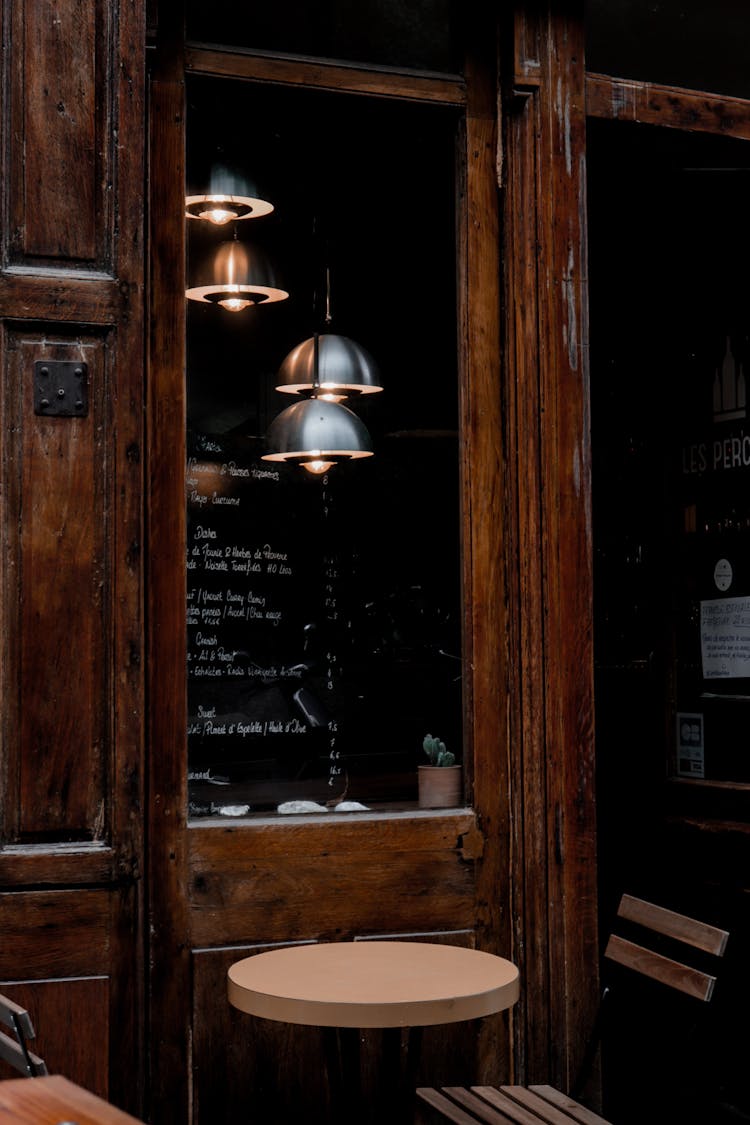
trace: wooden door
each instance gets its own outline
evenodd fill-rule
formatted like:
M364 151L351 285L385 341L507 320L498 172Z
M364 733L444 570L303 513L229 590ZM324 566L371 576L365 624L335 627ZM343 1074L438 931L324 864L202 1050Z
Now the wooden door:
M0 278L2 581L2 845L0 849L0 988L29 1008L48 1067L138 1113L142 1091L142 956L141 923L143 650L141 601L142 347L143 24L137 7L93 2L47 5L4 4L2 203Z
M181 42L182 28L162 10L151 84L151 321L149 507L151 699L150 729L151 1009L154 1121L230 1121L250 1107L266 1120L325 1113L326 1090L319 1031L253 1022L227 1007L226 970L233 961L275 945L302 941L367 940L385 936L473 945L515 957L529 982L517 1011L468 1028L435 1029L426 1034L420 1079L434 1084L498 1081L518 1074L565 1082L579 1056L595 994L592 804L590 765L589 528L576 491L587 487L581 279L569 266L580 259L579 167L569 168L557 130L570 128L555 109L558 84L583 82L574 44L582 26L566 16L503 26L501 45L515 44L518 99L507 90L508 185L501 177L494 19L472 12L467 21L463 74L390 73L374 67L305 60ZM376 99L388 105L443 107L455 120L456 380L459 408L464 803L455 809L419 810L412 802L352 816L188 818L186 572L185 423L191 357L186 350L185 118L190 119L190 90L205 78L264 92L264 107L297 90ZM565 207L553 217L535 166L539 122L546 122L540 166L565 182ZM537 237L548 255L533 276L526 255ZM365 1076L372 1080L377 1036L365 1039ZM571 675L555 673L562 653L570 661ZM579 115L569 144L582 145ZM565 296L548 279L566 277ZM501 258L501 212L505 226L505 259ZM567 224L562 239L556 224L563 213Z

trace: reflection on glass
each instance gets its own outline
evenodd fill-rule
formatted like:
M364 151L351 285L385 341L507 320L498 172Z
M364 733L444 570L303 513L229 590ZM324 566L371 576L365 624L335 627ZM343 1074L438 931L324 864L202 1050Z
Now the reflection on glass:
M744 0L716 0L709 4L702 0L665 0L656 4L649 0L586 0L586 63L589 71L745 98L750 97L750 72L747 65L748 38L750 31L750 12Z
M259 164L275 210L253 223L253 236L282 268L288 301L260 303L237 317L208 302L188 301L188 661L190 813L195 816L266 813L283 808L393 807L416 799L416 772L426 731L433 731L460 752L462 737L462 681L454 198L456 116L451 110L300 91L265 90L239 83L227 98L227 83L202 78L189 84L188 159L205 159L204 147L228 143L218 136L213 101L231 104L248 159ZM305 466L265 460L268 428L290 400L277 390L279 367L292 348L323 328L326 269L330 271L332 329L360 342L377 360L385 390L347 400L372 436L374 456L330 466L323 454ZM188 257L202 255L228 234L191 221ZM387 212L380 204L384 181L398 182L399 207ZM409 301L396 300L396 289L408 280Z

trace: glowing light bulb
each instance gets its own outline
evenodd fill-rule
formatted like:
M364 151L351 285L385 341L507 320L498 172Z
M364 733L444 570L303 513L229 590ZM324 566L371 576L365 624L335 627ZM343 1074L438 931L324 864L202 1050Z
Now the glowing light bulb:
M218 302L219 305L229 311L236 312L243 310L253 303L249 300L237 297L229 297L223 299Z
M316 459L314 460L302 462L304 468L309 472L316 475L323 474L333 467L334 462L321 459Z
M225 225L237 217L234 211L218 207L217 207L200 212L199 217L208 221L216 225Z

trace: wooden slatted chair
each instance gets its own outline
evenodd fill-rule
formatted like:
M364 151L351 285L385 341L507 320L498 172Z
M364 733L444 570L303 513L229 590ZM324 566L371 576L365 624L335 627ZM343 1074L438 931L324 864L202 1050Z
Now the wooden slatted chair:
M417 1093L420 1120L427 1122L449 1121L459 1125L610 1125L605 1119L569 1096L548 1085L418 1088ZM717 978L712 973L675 959L662 951L614 933L609 938L604 955L605 961L666 987L700 1005L710 1003ZM724 955L729 934L723 930L629 895L623 895L616 915L621 922L649 933L652 947L662 939L689 947L698 954L718 958ZM646 1086L639 1084L639 1075L634 1071L632 1080L641 1101L637 1121L649 1120L648 1099L653 1095ZM598 1029L584 1065L590 1068L598 1045Z
M22 1074L32 1077L47 1075L47 1068L43 1060L28 1049L27 1041L35 1039L35 1032L28 1011L0 993L0 1021L14 1033L15 1039L0 1030L0 1057Z

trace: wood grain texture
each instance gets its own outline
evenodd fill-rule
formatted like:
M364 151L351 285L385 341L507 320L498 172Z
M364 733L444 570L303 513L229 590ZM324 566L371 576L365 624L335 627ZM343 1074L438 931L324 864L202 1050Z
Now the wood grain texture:
M471 797L486 845L477 865L473 923L479 948L511 957L511 923L508 855L510 851L510 793L508 707L509 699L506 530L504 476L505 462L501 386L502 382L500 212L498 189L498 124L497 25L495 15L479 4L470 8L465 63L467 98L462 160L464 178L458 183L459 305L461 448L463 594L464 604L463 657L470 674L464 677L465 758L471 761ZM485 1021L480 1028L477 1080L498 1081L509 1076L511 1064L510 1029L515 1013Z
M142 1092L143 931L139 879L143 845L143 337L144 31L142 6L127 0L56 0L31 6L9 0L4 9L2 188L4 222L0 255L2 449L0 574L3 795L0 877L6 890L0 908L5 939L0 957L4 979L75 978L58 981L61 1035L74 1015L84 1024L93 985L76 983L106 976L106 1000L92 1000L88 1050L118 1103L138 1107ZM91 404L87 418L57 419L34 416L30 383L36 358L82 359L90 364ZM118 1028L117 1050L107 1034L111 1022Z
M729 934L727 931L629 895L623 895L617 911L618 917L633 922L717 956L724 955Z
M61 1074L101 1097L107 1098L109 1090L109 1054L110 1032L109 1005L109 979L105 976L76 979L33 981L22 981L2 986L8 995L34 1013L36 1036L33 1049L44 1059L50 1074ZM5 1078L12 1076L9 1070L1 1076Z
M150 708L149 721L148 823L151 853L148 911L149 929L149 1117L156 1121L181 1123L189 1120L189 1085L185 1066L190 1054L190 974L186 823L187 801L186 597L185 462L185 258L184 195L185 175L182 4L162 9L150 83L149 178L150 182L149 281L151 300L148 333L148 397L149 441L145 457L149 488L146 532L150 571L148 606L150 624L148 654Z
M103 890L56 890L40 892L14 892L0 894L0 927L3 933L3 941L0 950L0 979L5 980L56 978L66 976L73 977L108 973L111 966L110 905L108 893Z
M262 54L190 45L186 51L186 69L190 72L220 76L246 78L275 84L296 85L335 91L340 90L373 96L402 97L412 101L434 102L461 106L466 100L465 82L459 76L441 77L434 74L426 75L403 73L385 67L379 68L321 60L308 60L270 57Z
M0 1086L0 1121L5 1125L23 1125L33 1122L37 1125L56 1125L63 1120L75 1121L77 1125L141 1125L138 1120L122 1112L81 1085L76 1084L61 1075L52 1075L30 1082L18 1079Z
M12 424L4 450L9 489L2 536L13 582L5 585L6 616L15 617L16 627L8 641L5 663L9 708L4 720L10 779L15 808L7 808L17 839L93 839L100 834L104 822L106 734L105 690L109 656L105 647L106 565L105 527L109 521L109 498L106 486L104 436L109 422L105 354L102 342L90 337L24 333L11 333L3 350L8 362L3 376L5 416ZM35 415L33 407L34 361L45 360L81 361L89 365L90 410L87 418L51 418Z
M585 124L583 104L583 52L581 12L552 0L515 16L530 26L516 29L510 43L539 44L539 70L508 105L505 153L507 181L506 300L509 342L506 380L513 574L510 594L513 710L511 740L516 787L514 875L517 954L527 988L527 1004L518 1011L517 1060L520 1073L570 1087L595 1013L597 964L594 801L591 515L586 299L585 192Z
M284 941L326 936L332 939L382 931L384 922L392 932L472 928L474 865L461 857L459 828L468 826L472 818L465 814L426 820L383 820L346 825L278 824L223 833L206 829L190 830L191 940L194 946L253 940Z
M745 139L750 139L750 103L746 100L718 96L707 93L591 73L586 76L585 95L587 116L634 122L692 131L706 132Z
M606 959L610 960L693 997L706 1002L711 999L716 978L710 975L657 953L617 935L610 935L604 954Z
M30 6L19 2L9 5L10 66L6 78L6 96L10 111L10 238L6 248L12 261L70 265L111 270L114 214L112 191L116 153L112 96L112 6L100 0L82 0L74 5L62 0L51 0L47 4Z

